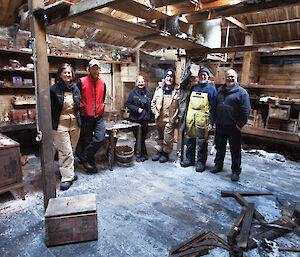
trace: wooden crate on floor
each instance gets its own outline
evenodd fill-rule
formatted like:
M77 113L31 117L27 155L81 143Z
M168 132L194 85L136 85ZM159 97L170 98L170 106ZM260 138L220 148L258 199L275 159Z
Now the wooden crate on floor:
M84 194L86 195L81 195L69 197L51 198L49 201L45 214L46 245L51 246L85 241L96 240L98 239L97 211L96 206L96 194Z

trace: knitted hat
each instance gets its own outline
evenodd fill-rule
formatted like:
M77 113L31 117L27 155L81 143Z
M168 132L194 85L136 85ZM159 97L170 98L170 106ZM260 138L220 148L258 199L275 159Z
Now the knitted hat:
M172 68L168 68L170 69L167 69L165 73L164 78L168 75L170 75L174 77L175 77L175 72Z
M208 75L209 77L211 74L208 68L204 67L202 67L199 71L198 75L200 75L201 72L206 72Z

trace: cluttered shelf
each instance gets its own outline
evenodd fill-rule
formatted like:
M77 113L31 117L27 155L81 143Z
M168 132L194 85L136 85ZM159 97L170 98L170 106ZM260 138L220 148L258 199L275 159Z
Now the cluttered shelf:
M36 129L36 123L30 122L32 123L22 124L12 124L0 125L0 132L2 133L14 131L21 130L32 129Z
M72 60L84 60L88 61L92 58L90 57L82 57L73 55L69 55L63 54L65 55L48 54L48 57L53 58L74 59ZM1 48L0 49L0 53L3 52L3 53L16 54L32 55L32 50L28 48L29 49L24 50L20 50L12 48L11 49ZM99 62L106 63L124 64L128 63L132 63L133 62L127 61L123 61L105 60L101 60L95 57Z

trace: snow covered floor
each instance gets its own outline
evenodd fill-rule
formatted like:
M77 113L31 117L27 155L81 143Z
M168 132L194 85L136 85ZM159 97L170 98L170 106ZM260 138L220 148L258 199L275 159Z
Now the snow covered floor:
M38 159L32 155L24 169L26 200L18 199L14 200L10 193L0 195L0 256L108 256L113 257L140 256L167 256L171 248L201 231L211 231L226 240L226 235L240 212L241 206L232 198L221 198L220 190L259 191L269 191L275 194L270 196L244 197L250 202L254 202L258 211L270 222L281 218L281 208L275 197L296 201L300 201L300 163L282 159L283 158L262 151L256 154L243 151L242 160L242 172L240 182L236 183L230 180L230 171L231 161L229 151L225 158L224 172L212 174L207 171L200 173L196 173L193 167L185 168L180 167L179 163L173 161L163 164L149 160L143 163L135 162L132 167L124 168L115 166L113 171L108 171L106 163L98 164L98 174L90 175L77 168L78 179L68 191L57 191L57 197L93 193L97 195L98 226L99 236L98 241L86 242L47 248L45 242L43 198L41 184L41 176ZM295 247L300 247L300 237L293 233L289 233L275 241L282 246ZM214 248L208 256L229 256L228 252L221 248ZM255 249L246 253L247 256L272 256L259 249ZM155 153L154 140L148 140L147 144L150 157ZM207 169L212 168L214 156L209 155L207 163ZM279 256L300 256L295 253L281 252ZM177 159L172 155L173 160Z

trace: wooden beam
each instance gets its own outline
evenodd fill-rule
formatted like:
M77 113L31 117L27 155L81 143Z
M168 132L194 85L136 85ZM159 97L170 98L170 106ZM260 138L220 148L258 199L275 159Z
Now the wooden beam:
M221 192L221 196L224 197L233 197L234 193L238 193L239 194L242 196L254 196L269 195L273 195L273 193L272 192L268 192L258 191L259 192L253 191L228 191L222 190Z
M217 8L231 6L231 7L237 4L247 1L248 0L240 0L238 1L234 4L232 4L232 0L217 0L207 3L201 2L201 6L200 7L197 11L211 11ZM195 11L196 6L194 5L192 5L188 7L178 8L173 11L173 13L174 15L187 13L191 13Z
M147 6L132 0L124 0L124 1L111 4L110 7L126 13L137 17L142 18L148 21L164 19L166 19L170 16L159 11L148 7ZM179 20L179 24L181 31L187 33L189 28L189 24Z
M47 17L47 21L48 19L47 25L49 25L63 21L74 17L89 13L102 8L107 7L111 4L119 2L121 2L124 0L84 0L77 3L70 5L69 9L67 13L63 13L61 16L57 17L57 15L59 12L59 8L62 8L61 4L69 5L70 3L65 1L61 1L48 6L44 8L36 8L34 11L35 13L40 14L43 12Z
M270 2L252 3L246 3L242 5L244 6L233 6L221 8L217 9L210 13L210 17L208 19L208 11L210 10L203 10L189 14L185 15L185 16L189 23L196 23L209 19L219 18L222 17L238 15L247 13L251 13L259 11L261 11L273 8L280 8L289 6L293 6L300 5L300 1L298 0L284 0L286 1L279 0L275 0Z
M239 21L233 17L225 17L225 21L226 20L231 23L233 24L237 27L246 32L251 32L247 29L246 25Z
M237 239L237 245L242 248L247 248L250 232L252 222L253 218L254 210L254 203L249 203L242 223L240 234Z
M43 20L39 19L33 14L33 10L37 8L43 8L44 6L43 0L28 0L29 7L31 30L34 44L32 45L35 69L34 75L35 77L35 85L37 88L37 128L41 131L40 152L40 156L42 173L44 204L44 208L46 209L50 198L56 198L56 180L54 163L54 159L51 114L50 100L49 79L49 68L46 43L46 30L44 26Z
M242 84L246 85L250 83L254 83L258 82L259 66L260 61L259 60L259 53L255 52L244 52L242 69L241 84ZM254 33L248 34L250 33L246 33L245 38L245 45L253 45L255 35Z
M293 50L297 48L300 48L300 40L296 40L292 41L280 42L262 43L250 45L236 46L235 46L219 48L212 48L207 52L205 53L219 53L240 52L264 52L272 50L277 51L282 50ZM192 57L195 56L201 55L207 50L201 49L191 49L187 51L187 54Z
M299 23L300 21L300 19L291 19L293 20L288 20L278 21L262 23L253 24L249 24L245 25L247 29L256 28L256 27L269 26L281 25L295 23ZM230 29L236 29L239 27L235 26L230 26ZM227 29L227 27L223 27L220 29Z
M133 23L108 15L95 11L93 15L89 14L84 14L73 18L72 21L77 23L88 27L92 27L98 29L104 29L116 32L125 35L133 37L143 37L146 35L151 35L155 33L160 34L157 37L148 39L147 41L153 43L165 46L171 46L171 47L188 49L195 48L205 48L208 52L209 48L202 45L194 42L190 40L179 38L180 37L171 36L156 29L151 28L141 24Z
M151 5L155 8L161 7L169 5L172 5L184 2L187 2L184 0L150 0Z
M281 140L286 142L287 141L300 144L300 138L296 133L285 131L275 130L262 128L258 128L249 126L244 126L242 129L242 133L245 134L254 135L260 137L264 137L274 139Z

